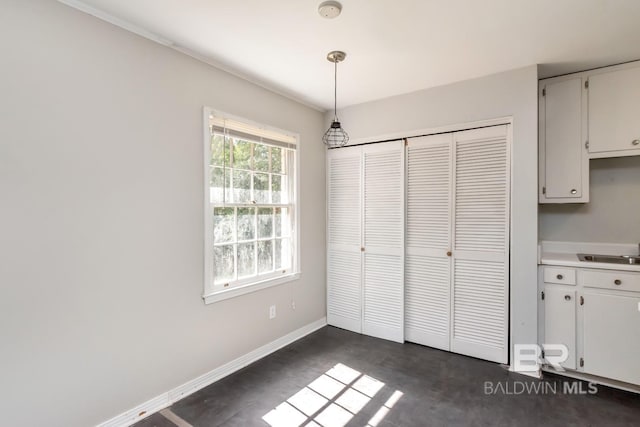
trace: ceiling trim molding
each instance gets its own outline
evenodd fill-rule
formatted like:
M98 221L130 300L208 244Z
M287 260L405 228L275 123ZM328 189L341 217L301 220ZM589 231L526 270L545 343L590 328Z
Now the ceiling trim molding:
M155 33L151 32L128 21L119 18L87 4L79 0L56 0L65 5L73 8L147 39L172 49L215 68L267 90L275 94L279 95L322 113L326 113L328 110L297 95L282 88L238 71L211 58L179 45L174 42Z

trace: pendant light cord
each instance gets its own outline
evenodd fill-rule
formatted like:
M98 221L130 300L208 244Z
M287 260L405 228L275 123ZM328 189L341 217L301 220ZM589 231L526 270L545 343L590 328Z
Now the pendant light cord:
M338 121L337 114L337 64L338 60L334 58L334 121Z

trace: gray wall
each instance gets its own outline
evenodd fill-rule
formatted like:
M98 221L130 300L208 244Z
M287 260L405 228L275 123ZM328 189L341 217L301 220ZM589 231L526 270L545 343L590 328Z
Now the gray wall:
M0 21L0 307L1 424L15 426L84 426L97 424L292 331L325 316L325 176L324 147L320 139L325 127L323 114L51 0L3 0ZM207 306L203 302L203 172L202 109L204 105L301 134L301 280ZM268 305L278 304L278 318L268 321ZM296 300L296 311L291 310L291 298Z
M551 204L539 205L540 240L616 243L640 243L640 156L605 159L590 160L590 202L585 204Z
M408 132L415 130L509 116L513 117L512 181L511 310L511 343L537 343L537 223L537 66L530 66L525 68L412 93L350 107L338 112L343 126L354 140L375 139L381 135ZM328 114L325 118L328 123L333 115Z

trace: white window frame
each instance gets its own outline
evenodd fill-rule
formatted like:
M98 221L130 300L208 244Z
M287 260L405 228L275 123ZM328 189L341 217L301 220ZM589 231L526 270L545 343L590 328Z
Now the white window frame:
M300 209L299 205L300 153L299 135L296 133L257 123L247 119L219 111L205 106L203 110L204 154L203 170L204 180L204 288L203 299L206 304L213 303L300 279ZM291 238L292 266L285 272L276 272L266 275L239 280L226 287L222 287L214 284L214 259L213 216L212 211L213 205L210 200L210 174L211 144L211 128L210 121L211 117L223 118L241 122L262 130L286 135L294 138L296 147L291 178L293 188L290 193L291 199Z

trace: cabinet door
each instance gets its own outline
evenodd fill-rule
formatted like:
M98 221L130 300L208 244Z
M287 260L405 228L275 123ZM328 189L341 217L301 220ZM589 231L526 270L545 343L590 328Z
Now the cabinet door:
M541 123L540 136L540 176L541 184L540 203L547 203L588 202L588 153L585 145L586 138L583 134L583 102L582 95L583 91L582 78L577 77L571 79L549 82L541 84L544 92L540 100L540 119Z
M405 282L405 339L409 341L449 351L450 319L450 258L446 254L450 250L451 216L452 150L453 133L408 139L407 149L407 196Z
M640 154L640 68L631 68L599 74L589 77L589 152L602 154L593 157L607 157L607 153L612 156L621 155Z
M453 265L451 351L501 363L507 363L508 357L509 211L510 180L509 126L496 126L454 133L453 234Z
M368 335L400 342L404 342L404 150L404 141L394 141L363 147L363 226L364 248L363 315L363 333Z
M552 285L545 285L545 293L544 306L545 310L544 321L544 325L545 335L543 344L562 344L566 346L568 351L568 359L560 365L568 369L576 369L576 291L560 287L561 286L550 284Z
M584 372L595 375L635 384L640 386L640 365L638 359L640 352L640 297L609 295L594 293L585 293L584 310Z
M327 271L327 320L329 324L356 332L362 332L362 307L361 222L361 147L328 150L327 161L328 200Z

